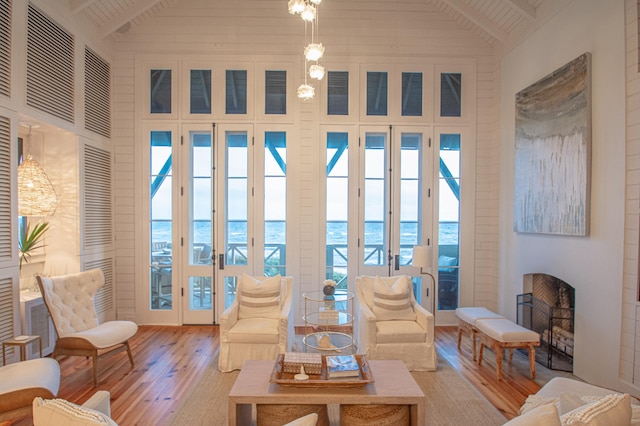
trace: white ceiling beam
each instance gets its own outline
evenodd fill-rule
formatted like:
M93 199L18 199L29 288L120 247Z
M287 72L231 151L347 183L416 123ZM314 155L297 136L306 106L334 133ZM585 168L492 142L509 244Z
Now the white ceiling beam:
M69 0L69 2L71 13L76 14L80 12L95 2L97 0Z
M536 17L536 9L529 4L527 0L503 0L504 2L526 19L530 21L535 21Z
M106 37L124 25L154 6L162 0L141 0L133 6L123 11L117 15L100 27L99 33L102 38Z
M506 43L508 37L508 33L502 29L487 17L471 7L462 0L441 0L446 4L455 10L476 25L488 33L493 37L502 43Z

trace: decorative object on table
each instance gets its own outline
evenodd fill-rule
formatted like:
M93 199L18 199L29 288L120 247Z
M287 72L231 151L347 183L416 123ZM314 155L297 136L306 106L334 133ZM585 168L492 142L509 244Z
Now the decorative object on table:
M304 366L302 364L300 367L300 373L295 375L294 378L295 380L304 381L309 379L309 374L308 376L305 372Z
M341 350L336 347L331 341L331 337L329 333L319 333L316 338L317 338L317 346L322 350L332 350L336 352L341 352Z
M589 234L591 128L591 62L589 53L584 53L516 94L514 204L514 232L585 236Z
M321 354L317 353L295 352L285 352L283 359L283 371L286 373L298 373L302 367L306 374L321 374L322 364L322 359Z
M332 280L325 280L323 283L323 293L328 296L332 296L335 292L336 282Z
M326 360L327 356L321 356L322 362L321 371L319 375L309 374L309 370L305 367L305 372L310 376L308 380L296 380L295 376L299 372L289 373L284 371L284 360L285 354L279 354L274 365L269 382L283 386L317 388L336 387L347 388L364 386L375 381L368 361L365 355L357 354L353 355L357 361L360 369L358 376L346 377L339 379L331 379L328 377Z
M354 355L335 355L335 356L326 356L327 375L330 379L348 377L358 377L360 372L360 367Z

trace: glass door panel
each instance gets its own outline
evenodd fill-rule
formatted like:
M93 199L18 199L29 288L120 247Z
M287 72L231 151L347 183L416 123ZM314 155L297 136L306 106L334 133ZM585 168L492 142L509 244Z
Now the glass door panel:
M264 167L264 258L264 276L286 275L286 223L287 199L286 195L287 189L286 166L287 155L286 142L286 133L282 131L276 132L265 132Z
M171 131L151 131L149 152L150 166L149 184L150 188L150 220L149 224L150 230L149 306L149 310L173 310L173 292L172 220L173 216L172 207L173 203L172 190L173 177L172 175L173 147Z
M438 247L438 310L455 310L459 304L460 288L459 284L460 274L460 170L461 158L460 154L461 140L460 134L446 134L442 133L439 140L440 150L439 202Z
M250 214L253 210L253 153L250 148L253 137L251 126L233 125L219 125L216 133L215 158L217 182L214 197L214 244L217 248L214 253L215 280L218 294L217 307L219 313L231 305L236 296L237 277L243 273L252 273L255 260L253 260L254 249L253 244L253 222L250 218Z
M348 267L349 251L348 242L349 190L349 134L345 132L326 132L326 215L325 238L326 268L325 279L336 281L338 289L348 289Z
M183 248L184 270L184 280L187 284L182 293L183 297L183 324L210 324L214 323L212 250L213 235L212 220L213 207L212 203L213 197L213 156L212 133L210 128L200 126L201 130L194 127L186 127L185 132L188 136L188 155L183 156L188 162L182 169L188 172L188 179L186 189L187 202L181 204L184 206L183 217L189 218L185 222L187 227L188 243Z

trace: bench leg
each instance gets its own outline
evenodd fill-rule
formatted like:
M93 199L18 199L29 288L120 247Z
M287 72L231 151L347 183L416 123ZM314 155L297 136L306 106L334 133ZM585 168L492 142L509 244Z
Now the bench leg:
M457 342L457 346L458 350L460 350L461 344L461 339L463 331L461 327L459 325L458 327Z
M527 349L529 354L529 358L530 370L531 379L535 379L535 365L536 361L535 354L535 348L531 345L527 347Z
M498 344L497 343L493 345L493 347L496 358L497 379L498 381L502 380L502 362L504 355L504 351L502 347Z
M472 343L472 351L473 361L476 361L477 356L476 345L476 334L475 330L472 329L471 333Z
M483 357L484 344L481 340L480 345L480 347L478 359L478 365L481 365Z

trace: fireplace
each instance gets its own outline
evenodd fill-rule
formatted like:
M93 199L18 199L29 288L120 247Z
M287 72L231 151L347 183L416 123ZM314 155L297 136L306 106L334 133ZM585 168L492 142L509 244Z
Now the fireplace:
M524 275L523 284L523 294L517 295L517 320L519 324L540 334L541 338L541 345L536 351L536 361L550 369L568 371L573 371L574 325L575 289L562 280L551 275L540 273L533 273Z

